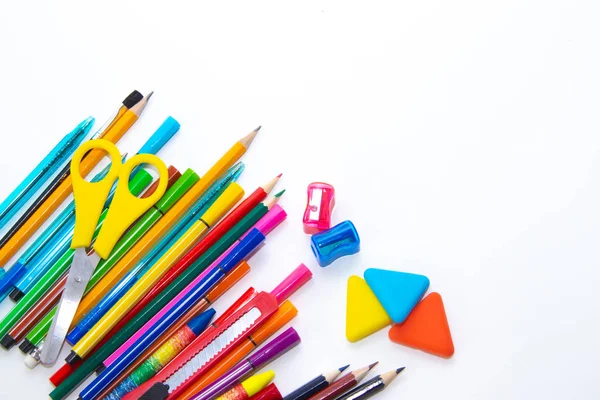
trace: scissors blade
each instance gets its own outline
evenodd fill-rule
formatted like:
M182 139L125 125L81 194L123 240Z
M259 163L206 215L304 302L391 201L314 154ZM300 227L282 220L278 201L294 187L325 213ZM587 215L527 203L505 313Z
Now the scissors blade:
M46 366L55 364L79 304L83 296L86 287L90 279L97 264L92 262L86 253L85 248L76 248L67 280L55 315L45 341L40 358L41 364Z

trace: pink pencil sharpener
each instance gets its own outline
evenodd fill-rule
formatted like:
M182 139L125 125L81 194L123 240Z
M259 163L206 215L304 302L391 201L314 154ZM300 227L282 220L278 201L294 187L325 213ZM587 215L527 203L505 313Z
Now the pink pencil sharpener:
M330 228L331 224L331 214L335 204L335 192L334 187L326 183L316 182L309 184L307 192L308 197L306 209L304 213L303 220L304 232L308 234L313 234Z

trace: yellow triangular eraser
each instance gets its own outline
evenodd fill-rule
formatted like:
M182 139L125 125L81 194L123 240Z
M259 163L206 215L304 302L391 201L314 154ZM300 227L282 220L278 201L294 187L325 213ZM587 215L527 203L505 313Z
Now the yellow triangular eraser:
M366 282L366 281L355 275L349 277L347 289L346 328L346 337L351 342L356 342L384 328L392 323L390 318L377 298Z

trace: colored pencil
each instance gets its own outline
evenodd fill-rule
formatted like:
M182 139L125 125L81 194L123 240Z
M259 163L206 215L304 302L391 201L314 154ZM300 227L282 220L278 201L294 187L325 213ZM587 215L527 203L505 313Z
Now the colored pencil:
M337 400L364 400L372 397L383 390L406 368L402 367L377 376L356 387L348 392L337 398Z
M285 211L280 206L279 208L276 204L265 214L239 239L216 260L207 268L201 273L177 295L174 299L169 302L169 306L160 311L149 321L131 338L125 343L118 350L105 360L104 364L107 366L114 360L120 357L121 351L127 348L135 340L137 335L144 335L146 330L158 320L162 318L164 313L168 310L168 307L175 307L182 298L196 285L205 278L205 276L213 270L248 233L255 227L266 236L286 217ZM133 318L134 309L130 313Z
M246 335L246 339L240 344L216 366L208 369L205 373L196 380L179 396L183 399L188 399L201 390L213 381L229 368L238 362L266 340L296 315L297 311L290 302L286 300L292 294L307 282L312 276L310 270L302 263L278 285L271 291L280 306L278 311L253 333ZM227 317L237 310L244 302L238 301L223 314ZM222 322L221 317L215 321L214 326Z
M86 348L92 349L133 307L150 289L203 235L243 197L244 191L238 183L232 183L209 209L190 228L134 285L77 343L74 347L75 349Z
M139 313L125 326L91 356L73 373L49 394L54 400L62 399L70 393L75 387L98 367L104 359L120 346L130 336L142 326L200 273L206 268L260 218L266 213L267 207L259 205L229 231L214 245L195 261L191 267L186 269L180 276ZM68 362L73 363L78 357L74 359L70 357ZM268 199L264 201L273 201Z
M28 214L26 213L0 241L0 265L4 265L54 212L72 192L72 183L70 174L53 190L49 193L46 199L38 205L34 204L27 210L36 210ZM115 143L121 138L138 119L147 103L149 96L147 96L134 106L126 110L122 116L103 133L102 138ZM104 151L100 150L93 150L84 159L81 164L80 169L82 177L86 177L102 159L104 156Z
M123 257L103 276L101 281L82 299L74 319L77 323L83 315L89 311L126 273L130 269L138 262L147 251L155 245L168 230L187 210L199 197L245 153L258 132L258 128L232 146L206 173L168 212L164 214L160 220L148 230L140 240L135 243Z
M71 264L75 250L71 249L60 258L38 282L31 291L27 293L7 315L4 320L0 321L0 334L2 334L5 321L10 315L11 321L7 322L11 326L35 303L40 303L35 307L45 307L47 303L56 304L60 298L62 293L62 289L58 292L59 296L53 296L46 292L53 286L57 286L64 288L68 276L67 272ZM174 189L178 187L178 183L185 178L182 175L167 191L166 196ZM171 168L172 176L178 175L173 168ZM52 308L48 314L54 314L56 308ZM152 185L147 192L156 189ZM49 325L43 334L45 335L49 329ZM100 225L97 226L96 232L100 230ZM47 319L43 318L44 322Z
M218 284L202 299L195 305L196 312L194 316L203 311L207 308L232 287L241 279L248 274L250 270L250 266L245 262L239 264L225 279ZM66 378L80 366L82 362L80 360L76 365L72 366L66 363L57 371L50 378L51 383L58 387ZM180 324L174 325L169 332L165 333L161 339L168 334L168 336L161 342L157 341L139 358L140 362L136 367L153 353L168 340L168 338L190 320ZM93 351L101 349L104 344L112 338L113 329L110 334L106 336L103 340ZM100 397L106 396L108 392L112 391L117 385L108 388ZM132 373L135 367L130 370L127 370L126 373Z
M258 351L239 364L233 367L217 380L192 397L193 400L209 400L223 393L238 383L252 372L261 368L297 345L301 340L299 335L293 328L289 328Z
M84 400L88 400L93 399L102 391L120 374L159 336L198 300L207 293L213 287L229 272L239 263L243 261L251 253L264 241L265 237L260 231L254 230L250 235L245 238L227 258L219 265L219 269L214 272L211 276L207 276L197 287L195 291L189 293L187 297L182 300L178 307L173 308L138 341L135 345L131 347L115 362L107 368L90 384L80 393L79 397Z
M67 341L72 344L81 339L92 327L96 323L105 315L107 311L117 303L125 294L145 273L151 267L173 246L179 241L183 234L189 230L206 211L239 176L243 170L243 164L239 163L232 167L225 176L217 181L205 194L201 196L191 209L182 218L163 238L160 243L151 250L134 268L129 271L122 280L110 290L67 336Z
M250 398L250 400L282 400L283 398L279 390L275 384L273 383L272 383L255 395Z
M191 250L188 258L193 258L198 256L211 246L216 240L229 230L262 201L266 198L267 195L271 192L281 176L281 174L259 187L251 194L217 225L213 229L206 238ZM163 290L189 266L189 263L182 262L175 265L130 312L131 317L136 314L155 298L157 294Z
M17 304L0 322L0 344L5 348L9 348L16 344L15 338L10 336L8 333L42 296L52 285L51 279L47 279L39 281L30 292L22 299ZM139 193L149 184L152 178L150 174L142 169L131 182L135 181L135 186L130 185L131 190L135 189ZM71 249L64 254L56 265L56 275L63 275L68 268L73 257L74 250ZM99 232L108 210L104 210L96 228L95 235ZM58 293L62 293L61 289Z
M215 313L214 309L209 309L190 321L138 367L135 371L126 377L116 389L106 396L100 397L106 400L119 400L125 395L133 390L143 383L157 372L198 336L202 332L206 329Z
M348 364L346 366L326 372L318 376L307 382L284 397L284 400L305 400L322 390L331 384L344 370L348 368Z
M66 210L71 211L69 220L65 222L63 229L64 233L69 235L69 241L63 241L60 247L55 245L43 248L43 260L27 270L26 274L14 285L24 294L36 283L39 278L58 258L70 245L70 238L73 232L75 219L74 214L74 202L70 203ZM156 154L174 135L180 129L180 125L173 117L168 117L151 136L140 149L137 154ZM110 204L116 188L116 183L112 189L110 194L107 199L105 207ZM133 175L142 166L134 168ZM15 297L14 293L10 296L17 300Z
M80 123L70 132L63 137L59 142L23 180L7 197L0 205L0 229L2 229L9 221L40 188L45 184L47 184L49 179L71 155L88 134L94 123L94 118L88 117Z
M345 375L324 389L310 397L310 400L333 400L344 393L348 391L358 384L368 374L371 369L377 365L377 362L370 365L351 372Z
M265 388L275 377L275 373L271 370L258 374L254 375L234 387L216 399L217 400L247 400Z

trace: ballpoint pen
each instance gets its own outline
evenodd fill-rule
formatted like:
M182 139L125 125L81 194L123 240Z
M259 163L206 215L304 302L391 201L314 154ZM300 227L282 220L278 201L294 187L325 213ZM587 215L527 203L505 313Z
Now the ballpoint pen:
M0 205L0 229L2 229L7 223L20 209L48 180L57 170L72 154L87 135L93 126L94 118L89 117L78 124L76 128L66 135L61 140L21 183L16 187Z

